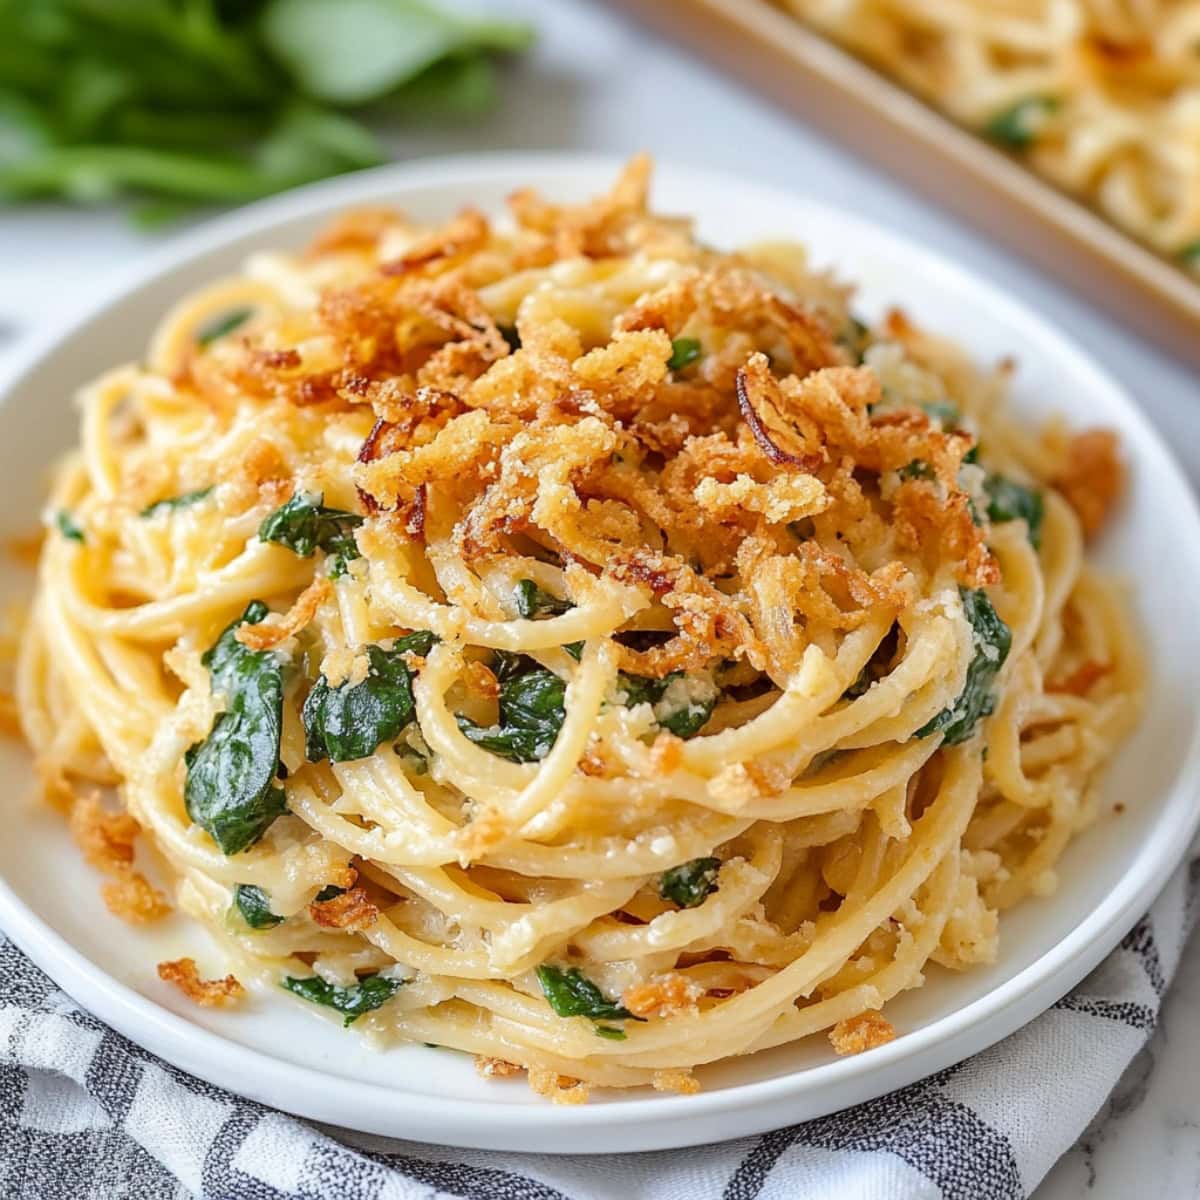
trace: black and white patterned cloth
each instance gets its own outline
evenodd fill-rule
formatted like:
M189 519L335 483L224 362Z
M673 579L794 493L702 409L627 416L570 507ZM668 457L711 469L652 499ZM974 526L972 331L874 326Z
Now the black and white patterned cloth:
M1162 997L1193 924L1200 873L1199 858L1177 872L1158 901L1107 960L1071 994L1011 1038L976 1057L893 1094L831 1116L739 1141L658 1154L562 1157L466 1151L359 1135L306 1122L244 1100L190 1077L132 1044L78 1007L13 946L0 938L0 1197L9 1200L441 1200L785 1200L808 1195L828 1200L1004 1200L1025 1197L1087 1125L1155 1026Z

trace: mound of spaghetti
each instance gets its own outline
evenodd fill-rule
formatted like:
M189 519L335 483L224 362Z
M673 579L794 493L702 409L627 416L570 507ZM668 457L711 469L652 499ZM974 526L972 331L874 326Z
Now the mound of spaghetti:
M380 1037L468 1050L486 1075L526 1072L538 1092L575 1102L593 1085L695 1090L694 1067L826 1031L842 1053L874 1047L895 1034L880 1008L936 967L960 970L996 957L998 910L1054 887L1057 856L1095 811L1095 775L1136 715L1139 661L1118 602L1084 564L1083 538L1100 527L1122 483L1114 437L1106 432L1032 434L1001 408L1009 363L988 374L896 312L871 329L850 315L847 289L810 270L794 245L719 253L694 241L686 223L647 212L648 161L635 159L607 196L570 208L517 192L504 229L472 210L431 231L386 210L347 213L299 256L256 254L243 274L189 297L159 326L144 364L119 368L83 391L82 447L60 469L19 678L20 709L50 794L73 799L72 821L116 911L151 920L169 903L133 864L139 826L175 872L177 901L225 941L237 975L206 981L190 958L159 969L202 1004L237 1001L245 979ZM121 812L96 796L114 786Z

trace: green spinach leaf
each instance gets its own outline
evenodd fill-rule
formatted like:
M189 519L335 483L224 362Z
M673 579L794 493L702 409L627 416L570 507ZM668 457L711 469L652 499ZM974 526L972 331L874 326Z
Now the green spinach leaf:
M1026 150L1038 137L1047 119L1059 106L1058 98L1047 96L1032 96L1019 101L996 114L984 128L985 135L999 144L1013 150Z
M267 606L258 600L250 602L242 616L231 623L201 660L209 669L213 692L225 696L225 710L217 716L207 738L186 751L185 805L190 819L206 830L226 855L236 854L257 842L286 807L285 793L273 783L277 773L282 719L283 667L275 652L250 650L235 639L235 631L242 623L259 624L268 613Z
M547 964L537 967L537 976L544 994L553 1011L560 1017L584 1016L593 1020L627 1019L642 1020L623 1006L605 997L598 987L577 968L562 968Z
M1024 486L1002 475L994 474L986 477L984 486L989 498L987 513L990 520L996 524L1020 518L1026 520L1029 540L1035 549L1040 549L1041 530L1044 514L1044 502L1041 492Z
M310 557L318 549L348 561L360 556L352 531L362 523L363 517L350 512L323 506L323 495L298 492L282 506L264 520L259 530L261 540L282 545L302 557Z
M394 740L413 718L415 710L412 688L412 672L404 657L405 653L427 656L436 639L432 633L420 631L398 639L390 651L376 645L367 646L368 672L364 681L352 686L348 681L332 688L322 675L309 693L302 710L302 720L306 735L306 757L313 763L328 758L335 763L367 758L383 743Z
M846 325L835 339L847 352L853 365L861 365L864 360L865 353L873 341L869 325L852 315L848 317Z
M917 479L928 480L935 478L934 470L928 462L922 459L914 459L898 470L899 479L907 481Z
M659 881L659 894L684 909L698 906L712 892L718 888L717 882L721 859L714 857L701 857L664 872Z
M998 615L983 589L971 590L959 588L963 606L972 628L974 652L962 691L953 704L934 716L926 725L917 730L915 736L922 737L938 732L944 733L943 745L952 745L967 740L974 732L978 721L994 711L995 701L992 686L1011 649L1011 631Z
M687 337L672 339L672 353L667 363L668 370L680 371L699 359L702 354L702 345L699 339Z
M267 45L309 96L334 104L355 107L376 101L443 60L474 57L488 51L512 52L526 48L531 38L526 26L444 12L421 0L341 0L333 5L326 0L268 0L261 28Z
M707 723L715 707L719 692L715 688L707 689L693 688L686 673L677 670L660 679L619 672L617 690L624 694L626 706L631 707L646 702L653 707L655 719L659 726L684 739L692 737Z
M494 754L518 763L539 761L550 753L565 718L564 698L566 685L562 679L524 656L513 655L506 658L497 657L501 665L492 668L500 683L498 722L494 726L482 727L461 713L457 718L460 729L471 741Z
M555 596L543 590L532 579L521 579L514 588L514 600L519 616L525 619L534 619L562 615L574 607L573 602Z
M0 202L50 196L89 204L131 195L142 202L142 220L174 218L196 203L241 202L320 177L381 162L385 155L365 122L337 108L401 111L409 119L441 118L481 111L496 99L491 55L523 49L530 37L527 27L455 13L425 0L35 0L0 0Z
M54 521L57 528L64 537L82 544L85 542L85 534L70 512L64 509L60 509L55 514Z
M256 930L273 928L285 919L271 911L267 893L255 885L239 884L234 889L234 903L247 925Z
M167 513L199 503L208 497L214 489L211 485L204 488L183 493L157 501L140 510L139 516L143 518L150 518L162 513Z
M949 401L922 402L920 406L940 429L944 431L953 430L957 425L961 416L958 406Z
M379 973L360 978L355 986L346 988L329 983L317 976L301 978L285 977L280 986L307 1001L333 1008L343 1015L343 1027L348 1026L365 1013L376 1010L393 997L403 984L402 980L387 978Z
M200 327L195 334L196 341L201 347L205 347L234 331L246 322L253 314L253 309L246 307L231 310L221 314Z

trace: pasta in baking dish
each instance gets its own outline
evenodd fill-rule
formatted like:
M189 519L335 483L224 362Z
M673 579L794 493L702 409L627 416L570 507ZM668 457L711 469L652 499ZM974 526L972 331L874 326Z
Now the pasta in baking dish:
M986 371L896 310L870 326L851 315L851 291L782 243L720 253L647 208L650 162L635 158L606 196L570 207L517 191L507 222L467 209L441 228L422 228L383 208L345 213L299 254L256 253L241 274L186 297L155 330L145 362L117 368L83 390L81 443L58 470L18 682L19 709L48 794L62 803L116 913L152 921L172 903L136 864L141 832L172 868L174 900L228 946L230 975L209 980L190 957L158 969L200 1003L299 1002L383 1041L417 1041L473 1053L484 1075L526 1073L538 1092L573 1103L595 1085L695 1091L694 1067L826 1031L840 1053L866 1050L894 1036L885 1005L938 969L962 970L996 957L1000 909L1054 889L1057 856L1097 809L1096 776L1137 716L1140 656L1117 593L1088 568L1084 550L1120 493L1123 467L1110 432L1031 428L1003 407L1010 362Z
M1200 279L1200 4L1194 0L774 0L780 5L858 54L959 121L1026 160L1034 170L1095 206L1107 217Z

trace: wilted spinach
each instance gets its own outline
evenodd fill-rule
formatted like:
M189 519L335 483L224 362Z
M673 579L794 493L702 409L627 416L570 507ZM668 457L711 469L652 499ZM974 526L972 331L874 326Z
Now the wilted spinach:
M139 516L143 518L149 518L159 514L169 512L198 503L208 497L213 492L213 485L203 488L183 493L157 501L140 510Z
M1058 98L1047 96L1033 96L1021 100L996 114L984 128L985 136L1009 149L1026 150L1036 139L1047 117L1059 107Z
M254 885L238 884L234 891L234 903L247 925L256 930L269 929L279 924L285 919L271 911L267 893L262 889Z
M553 1011L560 1017L584 1016L595 1021L629 1019L642 1021L622 1005L605 997L596 984L589 979L577 968L562 968L547 964L537 967L537 976L543 992Z
M979 720L994 711L995 700L991 687L1011 648L1011 632L996 612L983 589L960 589L963 607L972 628L974 652L962 691L954 703L934 716L928 723L917 730L915 736L922 737L939 732L944 734L943 745L958 744L971 736Z
M286 810L285 793L273 783L277 773L282 716L283 668L276 652L250 650L234 637L239 625L260 623L268 613L267 605L255 599L201 658L209 670L213 693L225 696L225 710L217 716L207 738L186 751L185 805L190 819L208 832L226 856L238 853L258 841L277 817Z
M282 506L264 520L259 530L261 540L282 545L302 557L311 557L317 548L345 562L360 556L352 531L362 523L363 518L357 514L323 506L323 494L297 492Z
M460 729L472 742L501 757L520 763L539 761L550 753L565 718L565 682L552 672L538 666L534 660L518 655L497 656L493 670L500 682L497 725L482 727L461 713L457 718Z
M1026 487L1002 475L992 474L985 479L984 487L989 498L987 513L990 520L996 524L1020 518L1026 520L1029 540L1035 549L1040 548L1044 506L1043 496L1039 491Z
M952 430L957 426L961 415L958 406L949 401L922 402L920 406L935 423L943 430Z
M700 358L702 354L702 346L699 339L686 337L672 339L672 353L667 363L668 370L679 371L685 368Z
M688 676L677 670L659 679L620 672L618 676L617 690L625 695L627 706L632 707L641 703L649 703L654 709L655 720L659 726L684 739L694 736L708 721L715 707L718 693L714 688L710 695L701 697L687 695L680 704L672 704L671 685L676 681L684 681Z
M681 908L691 908L700 905L708 895L716 889L721 860L715 857L701 857L664 872L659 881L659 892L662 897L671 901Z
M60 533L66 538L82 544L85 542L85 534L70 512L64 509L60 509L55 513L54 522Z
M362 682L351 686L348 681L332 688L322 675L311 690L302 709L302 720L306 735L306 757L313 763L327 758L336 763L369 757L381 743L394 740L413 718L412 672L404 658L405 654L427 655L437 639L431 633L419 631L398 639L390 651L376 645L367 646L368 674Z
M525 619L533 619L561 615L572 609L575 605L569 600L560 598L543 590L532 579L521 579L514 588L514 600L519 616Z
M200 346L205 347L234 331L248 320L253 315L253 308L238 308L221 314L198 329L195 336L197 342Z
M923 459L914 459L899 469L898 474L899 478L905 481L917 479L928 480L935 478L935 473L931 465Z
M348 1026L365 1013L378 1009L396 994L403 984L402 980L387 978L379 973L359 978L356 985L348 988L334 985L316 976L303 978L285 977L281 986L307 1001L333 1008L343 1015L343 1025Z

